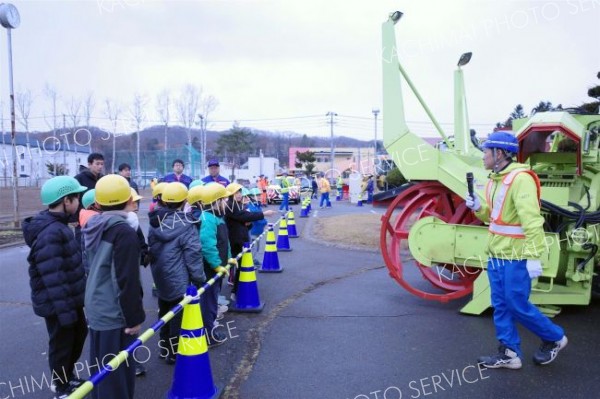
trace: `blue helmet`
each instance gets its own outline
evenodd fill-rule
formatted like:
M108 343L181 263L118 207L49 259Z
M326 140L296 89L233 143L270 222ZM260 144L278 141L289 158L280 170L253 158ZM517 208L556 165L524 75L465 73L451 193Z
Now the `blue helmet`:
M486 148L491 149L496 148L504 150L510 153L517 153L519 148L517 138L511 133L504 131L497 131L490 134L487 140L483 143L482 148L484 149Z

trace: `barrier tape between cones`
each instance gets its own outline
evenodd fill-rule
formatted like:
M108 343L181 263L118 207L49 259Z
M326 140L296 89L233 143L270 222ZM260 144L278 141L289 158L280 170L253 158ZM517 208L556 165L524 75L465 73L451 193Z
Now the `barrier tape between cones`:
M140 346L146 342L170 321L174 318L176 314L183 310L184 306L195 300L199 300L200 296L226 273L220 272L206 282L202 287L198 289L198 295L194 297L187 295L174 307L149 328L139 335L137 339L125 349L121 351L107 364L103 366L102 370L93 375L78 388L67 397L67 399L82 399L93 390L93 388L104 380L108 375L119 367L122 363L126 362L130 355ZM229 272L230 268L238 263L244 253L251 251L252 247L256 245L268 231L267 229L256 238L234 258L229 259L228 263L224 268ZM286 217L289 211L288 210L271 225L279 223L282 219Z

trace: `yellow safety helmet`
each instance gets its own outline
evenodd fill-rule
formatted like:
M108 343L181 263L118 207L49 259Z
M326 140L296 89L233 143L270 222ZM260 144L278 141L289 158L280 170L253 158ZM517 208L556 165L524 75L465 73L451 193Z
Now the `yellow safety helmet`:
M154 186L152 193L152 197L155 198L160 195L161 195L164 189L167 185L169 183L161 182Z
M166 203L179 203L184 201L187 197L188 193L188 189L184 184L177 182L173 182L167 184L165 188L163 189L162 194L161 200Z
M112 206L126 203L132 197L131 188L128 181L120 175L110 174L99 179L96 184L95 201L102 206Z
M201 200L204 205L208 205L218 200L229 196L229 194L225 187L218 183L210 183L204 186L203 198L202 196Z
M243 187L241 184L237 183L230 183L226 188L226 189L228 193L227 195L230 196L234 194L238 191L242 189Z
M131 188L130 192L131 192L132 201L138 201L142 199L143 199L143 197L139 195L135 189Z
M188 193L187 200L189 204L194 204L198 202L202 202L204 199L205 194L206 190L205 191L205 186L201 185L197 185L189 189Z

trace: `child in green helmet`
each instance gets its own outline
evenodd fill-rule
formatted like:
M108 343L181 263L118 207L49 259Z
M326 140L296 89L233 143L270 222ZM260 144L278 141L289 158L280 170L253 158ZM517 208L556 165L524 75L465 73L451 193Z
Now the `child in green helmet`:
M56 394L55 398L64 398L83 382L74 376L74 366L82 351L87 334L87 325L83 310L85 286L85 277L79 244L76 240L72 230L68 226L69 218L77 213L80 193L86 190L76 179L66 176L59 176L51 179L42 186L41 193L42 204L49 207L37 215L23 220L23 233L26 244L31 248L28 258L32 304L35 314L44 318L49 336L48 358L52 377L52 388Z

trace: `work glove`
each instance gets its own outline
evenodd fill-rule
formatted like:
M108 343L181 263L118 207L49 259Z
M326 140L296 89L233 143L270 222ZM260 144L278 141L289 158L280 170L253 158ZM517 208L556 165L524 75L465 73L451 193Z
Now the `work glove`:
M222 273L227 275L228 276L230 275L229 270L222 266L218 266L215 270L216 273Z
M479 199L477 195L473 195L475 196L473 197L469 195L471 194L467 193L465 199L466 204L467 208L468 208L474 211L478 211L481 207L481 204Z
M526 267L529 275L531 279L535 279L541 275L543 271L542 267L541 262L540 260L533 260L530 259L526 260Z

